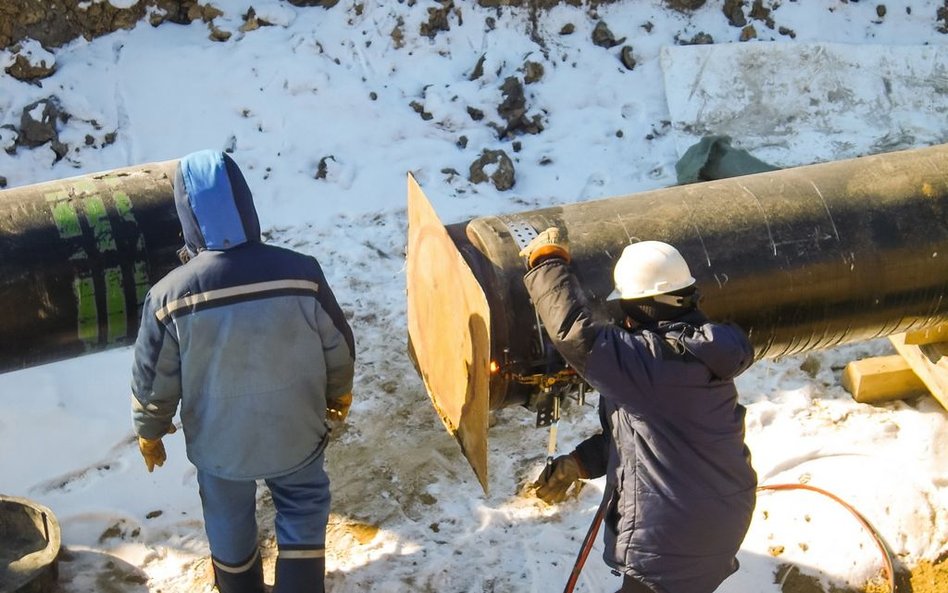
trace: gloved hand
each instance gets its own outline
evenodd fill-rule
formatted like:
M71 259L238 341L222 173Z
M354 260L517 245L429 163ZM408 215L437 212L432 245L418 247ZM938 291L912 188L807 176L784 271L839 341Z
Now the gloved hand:
M551 466L544 469L543 473L537 478L532 487L537 497L549 504L557 503L563 501L572 485L585 476L582 468L576 458L571 455L563 455L554 459Z
M346 420L352 403L352 394L348 393L333 399L327 400L326 419L329 421L341 422Z
M562 258L568 263L571 259L566 238L562 237L558 228L554 227L550 227L540 233L525 247L518 254L527 259L527 266L529 270L548 258L555 257Z
M139 448L146 465L147 470L149 473L153 472L155 466L162 467L166 459L166 452L160 436L158 439L149 439L139 436L138 439ZM177 430L173 424L170 424L165 434L174 434Z
M177 250L176 253L181 264L185 264L189 262L192 257L190 252L187 246L183 246Z

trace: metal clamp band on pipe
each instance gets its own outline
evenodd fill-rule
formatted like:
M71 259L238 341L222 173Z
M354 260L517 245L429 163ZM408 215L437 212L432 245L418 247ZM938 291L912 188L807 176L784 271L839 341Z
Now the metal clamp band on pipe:
M520 219L510 216L500 216L499 218L506 226L519 249L523 250L532 240L538 236L538 232L526 222Z

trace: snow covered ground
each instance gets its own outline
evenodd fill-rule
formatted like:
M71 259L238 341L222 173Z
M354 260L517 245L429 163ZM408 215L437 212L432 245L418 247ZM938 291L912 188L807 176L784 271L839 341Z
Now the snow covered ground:
M491 490L484 495L454 440L444 431L407 356L404 315L405 175L411 170L445 222L646 190L676 183L674 165L686 144L688 105L665 91L695 80L695 70L668 58L675 43L706 33L719 44L738 42L742 29L729 25L717 1L686 15L655 1L623 1L594 9L562 5L538 14L534 25L524 9L488 9L457 1L447 17L449 28L429 38L418 31L438 2L343 1L331 9L293 7L283 2L254 2L256 14L274 25L240 33L249 1L218 2L225 13L214 24L235 34L227 43L209 41L206 24L140 26L89 42L80 39L50 55L59 70L38 87L0 75L0 124L18 124L23 107L54 94L73 117L60 128L60 140L74 148L58 163L48 146L0 153L0 173L11 187L147 162L169 160L201 148L232 149L253 190L268 240L312 254L320 260L357 336L358 364L353 412L327 453L334 494L327 563L329 591L549 592L562 589L604 486L594 480L574 499L550 508L517 492L541 470L548 433L533 428L534 415L517 407L499 411L490 435ZM207 592L206 547L194 471L186 460L181 437L166 437L169 462L147 474L135 445L127 406L131 351L122 349L0 376L0 494L29 497L51 508L61 523L66 551L60 569L63 592ZM762 483L803 482L832 491L859 509L886 539L901 570L948 555L948 413L929 396L878 406L857 405L837 383L846 361L891 351L884 340L779 360L760 361L739 379L755 465ZM720 593L812 592L780 566L791 564L829 586L860 592L880 571L881 559L869 537L841 507L810 492L763 493L741 555L742 569L721 586ZM919 46L946 44L935 14L942 2L915 0L892 3L881 18L875 2L765 2L776 28L754 20L758 38L745 45L849 43L855 56L889 45L895 55L920 55ZM780 167L862 154L878 143L881 120L857 125L794 127L792 143L759 135L742 144ZM904 100L894 109L915 126L888 148L945 142L941 67L930 70L932 102ZM543 64L543 76L524 88L528 118L539 115L544 131L499 139L501 84L511 75L523 81L526 61ZM484 149L502 149L515 161L517 185L505 192L467 181L468 168ZM586 406L568 407L560 424L560 448L568 448L597 429L594 394ZM601 562L598 541L576 591L611 593L620 583ZM600 20L624 43L608 49L592 44L591 35ZM267 546L274 546L266 522L273 510L264 494L259 508ZM703 79L707 96L723 96L726 77ZM948 592L944 580L912 585L916 593ZM631 71L618 60L622 45L630 45L637 64ZM793 105L793 92L768 97L776 109ZM787 83L787 69L771 68L769 83ZM0 146L12 149L10 130L0 129ZM471 76L483 55L482 75ZM837 153L843 141L854 153Z

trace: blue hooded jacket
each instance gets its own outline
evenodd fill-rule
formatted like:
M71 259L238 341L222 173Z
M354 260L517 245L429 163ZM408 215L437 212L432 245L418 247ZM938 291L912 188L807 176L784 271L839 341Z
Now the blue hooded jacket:
M603 431L580 444L573 453L589 479L606 475L606 512L603 525L606 563L648 586L656 593L710 593L737 568L736 554L749 526L755 504L757 480L744 439L744 414L733 380L753 362L753 348L737 326L713 323L695 310L678 319L630 331L611 323L595 320L579 284L564 260L551 258L526 274L525 284L554 345L568 363L600 393L599 410Z
M354 360L353 335L317 261L310 256L261 243L259 223L249 188L233 159L218 151L202 151L185 156L178 164L174 184L175 202L190 260L157 282L147 295L136 345L132 377L132 411L136 434L153 440L164 435L179 405L189 459L201 470L225 479L259 479L292 473L322 453L328 429L325 420L326 401L351 392Z

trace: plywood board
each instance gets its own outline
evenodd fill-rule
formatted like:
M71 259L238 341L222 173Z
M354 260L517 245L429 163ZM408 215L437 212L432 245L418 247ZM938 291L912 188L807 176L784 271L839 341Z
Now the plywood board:
M408 175L408 242L406 272L407 290L407 319L410 347L417 367L434 406L447 430L455 436L485 491L488 483L487 438L489 407L490 312L483 290L416 181Z

